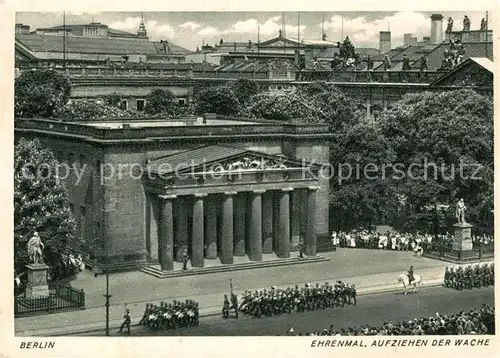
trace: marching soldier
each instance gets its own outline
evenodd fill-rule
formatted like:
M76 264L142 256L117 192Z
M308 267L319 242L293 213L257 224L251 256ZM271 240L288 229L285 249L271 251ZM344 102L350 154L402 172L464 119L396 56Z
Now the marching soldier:
M224 299L222 311L223 318L225 319L229 318L229 311L230 303L228 299L227 295L224 295Z
M237 295L233 293L231 293L231 307L230 305L229 310L234 309L236 318L237 320L239 316L238 311L238 302Z
M152 303L150 306L150 303L146 303L145 311L144 312L143 316L139 322L138 325L144 325L146 324L148 319L152 312Z
M122 325L121 325L119 330L118 333L122 334L123 328L126 327L127 327L127 332L129 336L130 334L130 326L131 320L130 309L126 308L125 311L123 318L124 319ZM126 307L126 304L125 305Z

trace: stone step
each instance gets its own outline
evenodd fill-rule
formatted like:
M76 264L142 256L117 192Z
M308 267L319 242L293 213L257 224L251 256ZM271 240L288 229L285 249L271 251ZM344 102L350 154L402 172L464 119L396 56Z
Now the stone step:
M210 267L196 268L192 268L185 271L180 270L170 271L163 271L158 268L150 266L146 266L140 271L158 278L165 278L196 275L215 273L250 269L274 267L279 266L302 264L327 261L330 259L319 255L318 256L312 257L280 259L269 261L252 262L229 265L223 265Z

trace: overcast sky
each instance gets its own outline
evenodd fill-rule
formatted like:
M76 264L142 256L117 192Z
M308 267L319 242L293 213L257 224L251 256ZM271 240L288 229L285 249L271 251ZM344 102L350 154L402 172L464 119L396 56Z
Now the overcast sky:
M257 41L257 30L260 25L260 37L261 41L276 37L282 25L282 18L284 14L286 36L296 38L298 30L298 12L144 12L144 18L149 37L153 40L165 39L192 50L203 43L214 44L222 38L227 42L236 41ZM308 39L321 39L322 20L324 17L324 28L329 40L334 41L340 40L343 31L344 37L349 36L356 46L378 48L379 31L392 30L392 46L402 45L404 33L412 33L419 38L430 35L430 15L434 12L404 12L300 12L300 37ZM66 24L82 24L94 21L106 24L113 28L136 33L140 20L141 12L100 12L90 13L66 12ZM62 12L36 12L18 12L15 21L29 25L32 29L60 25L64 22ZM481 18L485 16L485 12L461 11L463 12L440 12L443 16L443 32L446 27L447 18L451 16L454 20L454 30L461 30L463 17L466 13L471 20L471 29L479 29ZM489 20L489 28L493 29L493 22Z

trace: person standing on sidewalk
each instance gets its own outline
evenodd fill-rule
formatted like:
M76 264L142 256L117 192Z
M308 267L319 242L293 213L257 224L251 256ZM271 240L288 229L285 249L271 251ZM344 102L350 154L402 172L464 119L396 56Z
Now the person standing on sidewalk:
M187 270L187 263L189 258L188 256L188 252L186 248L183 253L182 261L183 263L183 270Z
M124 316L123 315L124 320L118 332L118 333L122 334L123 329L126 325L128 334L130 337L130 326L131 320L130 309L126 308Z
M300 239L298 247L299 251L299 258L303 258L304 256L303 257L304 249L304 244L302 239Z

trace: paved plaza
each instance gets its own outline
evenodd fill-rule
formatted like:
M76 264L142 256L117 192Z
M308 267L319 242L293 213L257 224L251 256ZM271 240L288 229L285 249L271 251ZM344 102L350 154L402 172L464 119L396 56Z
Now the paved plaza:
M406 271L410 265L414 266L416 274L422 275L426 281L441 282L446 264L440 261L414 256L412 252L386 251L358 249L340 249L334 252L324 254L331 260L324 262L210 274L159 279L139 271L113 274L109 278L111 298L110 319L114 325L121 321L125 303L132 309L133 321L139 319L147 302L158 303L163 300L169 302L175 299L192 299L200 303L200 315L220 312L223 295L229 292L229 280L232 279L234 291L238 293L246 289L257 289L268 288L274 285L278 287L286 287L290 285L340 280L355 284L360 293L367 290L373 291L397 288L396 275ZM84 330L102 326L105 319L104 306L105 276L94 277L91 271L81 272L71 283L73 287L86 290L86 310L48 315L19 318L15 320L15 329L17 334L27 335L34 332L33 327L48 334L65 329L72 330L77 326Z
M220 316L202 318L198 327L190 327L183 329L155 331L135 326L131 328L133 336L237 336L269 336L284 335L292 326L296 334L301 333L321 331L333 324L336 329L345 329L369 325L377 328L387 321L397 322L410 320L416 318L435 316L436 311L442 314L451 314L480 307L484 304L494 306L494 287L483 288L470 291L466 290L457 295L456 290L440 287L422 288L416 293L405 296L398 292L393 292L365 295L359 296L357 306L346 306L342 308L336 308L288 314L257 319L241 315L239 319L222 320ZM101 330L82 334L88 336L103 336L105 331ZM110 334L119 336L114 328Z

